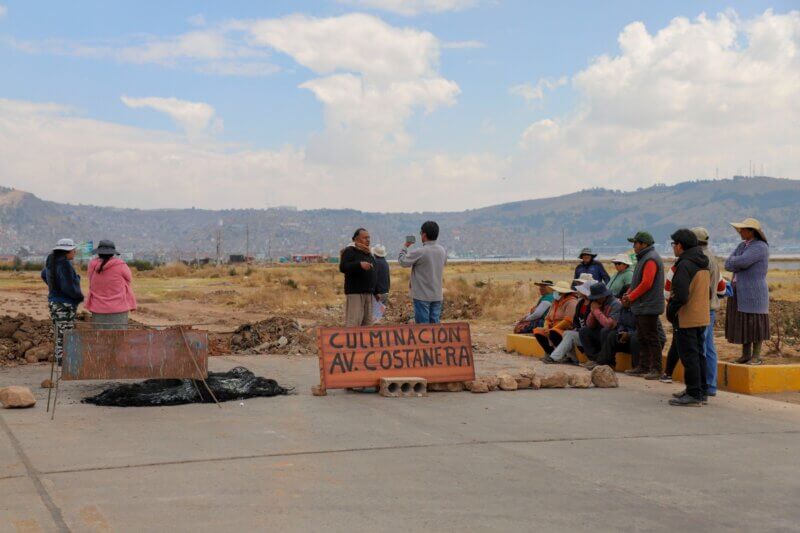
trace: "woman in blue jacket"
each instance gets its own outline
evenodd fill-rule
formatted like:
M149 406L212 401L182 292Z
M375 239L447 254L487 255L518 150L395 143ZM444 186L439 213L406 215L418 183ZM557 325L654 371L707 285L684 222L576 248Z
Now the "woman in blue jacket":
M71 262L75 255L76 246L71 239L61 239L48 257L44 268L41 273L42 280L48 285L48 305L55 332L55 357L57 364L61 365L63 353L63 338L66 331L74 329L74 324L77 308L84 298L80 286L80 277L73 267Z
M769 291L766 279L768 270L769 256L769 247L766 236L759 221L751 217L741 222L731 224L740 234L742 241L725 262L725 269L733 273L733 297L728 298L725 329L726 340L735 344L742 344L742 356L734 362L742 364L761 364L760 354L762 342L770 338L769 311Z

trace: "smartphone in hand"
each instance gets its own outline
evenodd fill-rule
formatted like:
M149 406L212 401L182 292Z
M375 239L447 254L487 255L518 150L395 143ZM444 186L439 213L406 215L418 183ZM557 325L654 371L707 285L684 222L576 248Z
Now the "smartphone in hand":
M416 242L416 239L414 235L408 235L407 237L406 235L405 241L406 243L410 243L412 244Z

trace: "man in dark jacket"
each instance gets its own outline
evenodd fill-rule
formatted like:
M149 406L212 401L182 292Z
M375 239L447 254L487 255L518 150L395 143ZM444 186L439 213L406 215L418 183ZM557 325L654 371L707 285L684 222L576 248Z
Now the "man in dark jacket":
M672 280L670 297L667 309L667 318L674 326L675 344L680 360L684 367L684 379L687 389L669 401L670 405L681 406L698 406L707 400L707 385L701 375L700 358L703 348L705 328L710 324L710 295L711 285L708 258L699 247L696 235L690 229L680 229L671 235L673 250L677 259Z
M665 277L663 263L654 246L654 240L651 234L640 231L632 238L628 239L633 245L637 258L637 263L631 284L631 289L622 298L623 306L630 306L636 318L636 330L640 353L638 366L625 372L630 375L643 376L650 380L656 380L660 378L662 346L659 341L659 327L660 315L664 312L665 306L663 291Z
M610 277L602 264L596 260L597 254L594 254L590 248L584 248L579 255L579 259L581 259L581 263L575 267L574 279L580 279L580 274L587 273L591 275L593 279L599 282L608 283L610 279Z
M370 249L370 235L364 228L360 228L355 231L352 242L341 252L339 269L344 275L344 288L346 297L345 308L345 326L370 326L373 320L372 307L376 292L377 279L375 265L375 260Z

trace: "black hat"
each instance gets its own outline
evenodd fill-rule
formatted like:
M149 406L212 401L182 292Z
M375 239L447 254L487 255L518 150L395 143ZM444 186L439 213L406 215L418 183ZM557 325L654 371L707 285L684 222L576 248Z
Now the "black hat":
M584 255L588 255L594 258L598 255L592 251L591 248L583 248L580 253L578 257L581 260Z
M604 283L601 282L593 284L590 288L590 293L588 299L592 301L601 299L612 295L611 291L608 288Z
M119 252L116 250L115 245L112 241L108 240L101 240L96 248L92 252L93 254L104 255L119 255Z
M674 232L671 236L672 241L676 243L681 244L684 250L696 247L700 244L696 235L696 234L689 229L685 228L681 228Z
M534 285L540 286L551 287L554 285L554 282L550 280L542 280L538 282L533 283L535 284Z

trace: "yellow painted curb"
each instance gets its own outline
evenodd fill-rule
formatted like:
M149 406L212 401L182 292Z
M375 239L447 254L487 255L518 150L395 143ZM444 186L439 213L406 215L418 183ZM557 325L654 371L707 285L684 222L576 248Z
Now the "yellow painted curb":
M800 364L774 365L743 365L719 361L718 366L718 389L745 394L755 394L800 391ZM506 347L508 351L514 351L522 355L543 358L545 353L533 335L507 334ZM626 353L616 353L616 371L622 371L631 368L631 355ZM673 380L682 382L684 378L683 365L678 363L673 374ZM578 357L581 362L586 362L586 357L582 352L578 351ZM662 368L666 368L666 355L662 355Z

